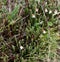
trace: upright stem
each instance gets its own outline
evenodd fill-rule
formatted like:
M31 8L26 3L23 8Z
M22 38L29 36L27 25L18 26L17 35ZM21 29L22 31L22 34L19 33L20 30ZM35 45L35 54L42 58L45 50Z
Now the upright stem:
M11 10L11 0L7 0L8 7L8 11L11 12L12 8Z

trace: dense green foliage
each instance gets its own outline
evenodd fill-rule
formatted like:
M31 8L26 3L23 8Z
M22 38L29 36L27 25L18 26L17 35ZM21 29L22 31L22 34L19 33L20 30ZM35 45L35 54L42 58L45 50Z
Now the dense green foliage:
M0 62L12 62L10 61L15 62L57 62L59 59L60 58L58 54L57 55L58 51L57 51L59 48L58 42L60 39L59 30L58 26L59 20L56 14L58 13L59 9L54 1L50 1L50 0L47 1L41 0L42 1L38 0L29 0L28 5L27 4L27 3L23 1L19 3L17 0L14 0L15 5L13 11L12 9L10 13L9 10L9 8L7 8L7 0L3 0L5 1L1 1L0 5L4 6L0 8ZM12 3L12 1L10 5L14 4Z

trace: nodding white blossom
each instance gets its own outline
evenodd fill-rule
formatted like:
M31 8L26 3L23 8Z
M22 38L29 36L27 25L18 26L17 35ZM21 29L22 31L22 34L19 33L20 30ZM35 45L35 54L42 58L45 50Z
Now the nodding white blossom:
M38 12L38 8L36 8L36 12Z
M36 17L33 13L32 16L32 18L35 18Z
M46 32L47 31L43 30L43 34L46 34Z
M25 48L22 46L20 46L21 51L23 49Z
M49 13L50 15L52 12L52 10L50 10Z
M48 12L48 9L46 7L45 12Z

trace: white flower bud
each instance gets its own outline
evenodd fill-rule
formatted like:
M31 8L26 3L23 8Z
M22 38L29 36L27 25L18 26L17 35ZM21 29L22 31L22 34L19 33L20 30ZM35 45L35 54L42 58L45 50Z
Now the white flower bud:
M47 8L46 10L45 8L45 12L48 12Z
M36 8L36 12L38 12L38 8Z
M35 16L36 15L32 14L32 18L35 18Z
M20 46L21 51L23 49L25 48L22 46Z
M43 30L43 34L46 34L46 32L47 31Z
M57 14L59 12L56 10L55 9L54 14Z
M57 9L56 11L55 9L53 16L57 15L58 13Z
M47 2L44 3L47 5Z
M53 12L50 10L49 13L50 14Z

